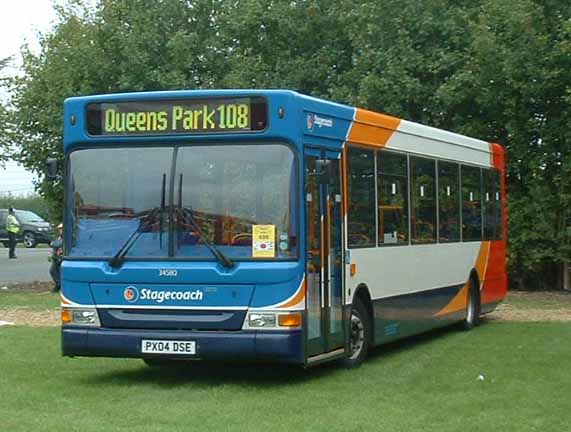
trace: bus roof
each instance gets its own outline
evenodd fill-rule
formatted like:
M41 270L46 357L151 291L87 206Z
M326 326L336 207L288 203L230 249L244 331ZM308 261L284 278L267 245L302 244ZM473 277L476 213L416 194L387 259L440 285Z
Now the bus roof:
M327 148L333 150L341 150L347 142L361 146L388 149L433 157L437 157L485 166L498 166L503 158L502 146L455 133L381 114L305 95L289 90L221 89L219 90L186 90L122 93L76 97L65 99L64 146L67 151L74 143L104 140L108 141L110 137L92 137L85 131L85 111L88 104L170 100L219 98L262 97L266 99L268 104L269 128L262 133L256 133L256 137L268 139L280 137L315 147ZM152 137L114 137L115 142L133 140L156 140L156 136ZM213 138L199 133L192 136L207 139ZM215 138L220 140L225 135L218 134ZM176 139L190 139L188 135ZM292 122L297 122L297 127L292 127ZM76 124L71 124L72 115ZM225 136L236 138L236 134ZM243 139L249 134L242 134Z

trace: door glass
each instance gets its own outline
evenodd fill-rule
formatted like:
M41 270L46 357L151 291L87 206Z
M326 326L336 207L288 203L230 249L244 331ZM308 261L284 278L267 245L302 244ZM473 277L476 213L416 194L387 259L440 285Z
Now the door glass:
M313 339L321 337L321 295L323 275L322 262L322 225L320 203L320 187L318 175L315 168L315 158L307 158L306 163L306 197L307 219L307 256L308 254L307 275L308 329L308 338Z
M327 166L316 163L316 158L310 156L306 161L306 169L307 247L308 260L307 271L308 331L308 354L313 355L334 350L344 346L344 338L342 308L342 217L341 208L342 202L339 171L339 161L331 158Z
M332 167L330 179L327 188L327 214L326 220L328 228L328 248L329 256L328 267L330 302L331 307L329 320L330 324L329 330L332 335L330 343L332 347L339 346L338 335L342 334L342 312L341 308L342 288L342 258L341 201L339 168L339 164L337 160L331 160Z

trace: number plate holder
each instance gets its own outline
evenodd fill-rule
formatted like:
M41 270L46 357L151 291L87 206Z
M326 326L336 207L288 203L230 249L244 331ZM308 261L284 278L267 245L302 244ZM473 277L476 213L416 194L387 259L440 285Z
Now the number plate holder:
M196 341L168 340L147 340L141 340L141 352L148 354L157 354L180 355L196 355Z

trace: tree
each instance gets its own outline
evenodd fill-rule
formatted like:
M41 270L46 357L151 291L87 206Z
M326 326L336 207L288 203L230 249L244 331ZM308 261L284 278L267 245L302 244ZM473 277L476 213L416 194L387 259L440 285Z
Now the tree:
M20 162L42 176L44 159L53 155L63 159L61 140L63 100L69 96L127 91L208 88L290 88L301 92L388 113L394 116L505 144L508 162L510 267L519 285L540 286L539 280L558 285L564 263L571 259L571 100L571 5L565 0L477 0L469 3L456 0L356 0L348 3L331 0L194 0L101 0L90 10L72 0L60 9L58 23L43 38L39 55L24 50L24 75L13 82L13 120L17 134L14 140L24 144ZM42 183L39 190L49 202L61 203L62 184Z
M17 141L22 144L22 151L18 159L25 167L44 177L44 162L49 157L57 157L63 162L62 136L63 114L63 102L67 97L90 94L177 88L193 88L212 85L217 73L214 60L210 59L209 37L215 37L215 27L211 25L215 0L206 0L189 3L178 0L167 0L160 2L149 0L124 1L111 0L99 3L93 11L72 1L58 9L58 21L52 31L42 37L40 54L23 49L23 76L13 79L13 118L17 131ZM63 192L62 182L41 182L39 188L40 194L61 211Z
M0 102L0 167L4 166L3 165L8 159L10 140L10 131L9 118L7 109L4 104L4 102ZM4 59L0 59L0 74L4 71L8 64L11 58L6 58ZM0 75L0 92L5 86L7 78Z

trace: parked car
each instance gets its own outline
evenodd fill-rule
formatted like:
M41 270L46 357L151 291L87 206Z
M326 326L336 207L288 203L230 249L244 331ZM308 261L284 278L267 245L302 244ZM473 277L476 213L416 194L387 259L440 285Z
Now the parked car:
M23 242L26 248L33 248L42 243L48 244L54 239L54 231L50 224L44 220L39 216L31 211L15 209L15 217L20 223L21 230L17 238L17 242ZM8 234L6 230L6 220L8 213L8 209L0 209L0 242L6 247L8 247Z

